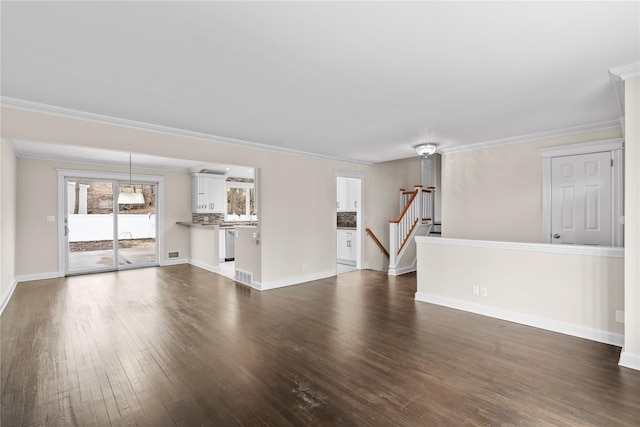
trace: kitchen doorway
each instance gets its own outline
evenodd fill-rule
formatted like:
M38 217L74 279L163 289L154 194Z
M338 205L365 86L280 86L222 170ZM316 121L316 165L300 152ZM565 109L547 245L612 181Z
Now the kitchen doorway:
M336 275L362 269L363 259L363 223L364 189L364 175L351 172L338 171L334 172L334 182L336 206L336 234Z
M96 177L87 177L88 173L83 176L64 175L60 177L61 185L60 221L59 241L61 245L60 270L66 275L71 275L128 269L159 265L159 249L160 245L158 205L160 184L151 180L131 179L123 179L118 175L101 174Z

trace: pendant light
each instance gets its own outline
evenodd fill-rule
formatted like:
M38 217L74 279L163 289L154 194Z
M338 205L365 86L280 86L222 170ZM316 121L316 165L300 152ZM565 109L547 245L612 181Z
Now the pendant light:
M143 194L135 192L135 187L132 183L132 156L129 152L129 182L128 186L132 188L134 192L123 192L121 187L119 192L118 199L118 205L127 204L143 204L145 203Z

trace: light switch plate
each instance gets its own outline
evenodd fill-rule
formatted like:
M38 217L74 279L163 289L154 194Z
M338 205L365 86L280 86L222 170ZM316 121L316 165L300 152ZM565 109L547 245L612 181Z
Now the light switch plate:
M55 216L47 216L46 219L47 222L55 222Z

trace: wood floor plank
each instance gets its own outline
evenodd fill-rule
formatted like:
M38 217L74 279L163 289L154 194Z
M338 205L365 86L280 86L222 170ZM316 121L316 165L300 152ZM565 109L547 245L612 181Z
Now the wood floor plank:
M416 274L393 277L374 271L358 271L301 285L261 293L226 278L192 266L182 265L20 283L1 317L1 425L161 426L188 425L298 426L302 425L383 426L479 425L633 426L640 420L640 372L617 366L620 348L415 301Z

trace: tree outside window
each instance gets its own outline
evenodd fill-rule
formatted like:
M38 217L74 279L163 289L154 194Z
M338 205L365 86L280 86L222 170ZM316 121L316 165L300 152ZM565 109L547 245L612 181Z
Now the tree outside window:
M255 191L253 182L239 182L227 181L227 200L226 221L244 221L255 220L256 213L255 210Z

